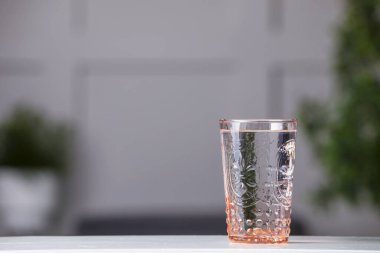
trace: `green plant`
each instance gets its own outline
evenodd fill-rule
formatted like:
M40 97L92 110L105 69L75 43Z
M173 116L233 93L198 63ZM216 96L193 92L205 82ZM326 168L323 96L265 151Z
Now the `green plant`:
M249 220L255 220L256 216L252 209L255 209L255 205L252 205L252 203L256 203L257 200L251 196L255 196L256 188L252 187L252 183L256 183L256 173L251 169L256 166L257 160L255 148L255 133L241 133L240 136L241 141L240 144L240 148L242 159L242 173L244 176L242 179L242 181L247 188L247 190L242 196L243 204L242 202L244 219ZM251 227L245 223L244 227L247 229Z
M70 130L65 124L50 121L41 113L26 106L18 106L0 125L0 166L8 167L20 170L25 172L50 171L56 174L63 174L67 166Z
M318 101L304 102L300 114L300 119L303 125L315 151L323 166L327 175L324 184L317 193L317 199L321 205L325 205L336 197L342 197L352 203L357 203L365 193L376 206L380 207L380 185L379 181L380 175L380 0L347 0L344 21L337 33L336 68L336 74L338 86L338 96L330 103L326 105Z

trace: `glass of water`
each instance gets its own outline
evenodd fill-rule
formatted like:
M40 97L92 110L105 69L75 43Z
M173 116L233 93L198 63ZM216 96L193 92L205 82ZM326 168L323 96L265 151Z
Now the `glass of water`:
M220 126L225 194L226 198L227 230L229 239L234 242L253 243L287 243L290 232L291 212L291 202L293 183L293 174L295 159L295 144L297 125L296 119L282 120L235 120L221 119Z

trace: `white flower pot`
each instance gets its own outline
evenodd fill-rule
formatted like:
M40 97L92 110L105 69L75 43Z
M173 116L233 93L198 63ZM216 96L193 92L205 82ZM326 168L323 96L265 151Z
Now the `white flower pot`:
M48 227L51 217L58 202L58 182L57 178L53 173L45 172L36 172L26 173L14 168L10 168L0 167L0 234L7 235L12 235L35 234L44 233Z

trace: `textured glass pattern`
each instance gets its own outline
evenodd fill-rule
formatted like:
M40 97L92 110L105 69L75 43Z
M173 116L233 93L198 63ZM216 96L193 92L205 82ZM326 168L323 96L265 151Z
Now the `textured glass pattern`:
M227 227L229 238L234 241L257 243L282 243L287 242L290 232L291 199L292 195L294 162L295 162L295 138L296 132L287 130L282 131L250 130L221 130L226 199Z

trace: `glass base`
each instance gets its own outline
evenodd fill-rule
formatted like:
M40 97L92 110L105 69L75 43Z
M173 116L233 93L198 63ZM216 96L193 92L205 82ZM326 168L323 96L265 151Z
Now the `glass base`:
M247 236L228 236L228 237L231 242L238 243L257 244L287 244L288 242L288 237L275 236L271 237L267 237Z

